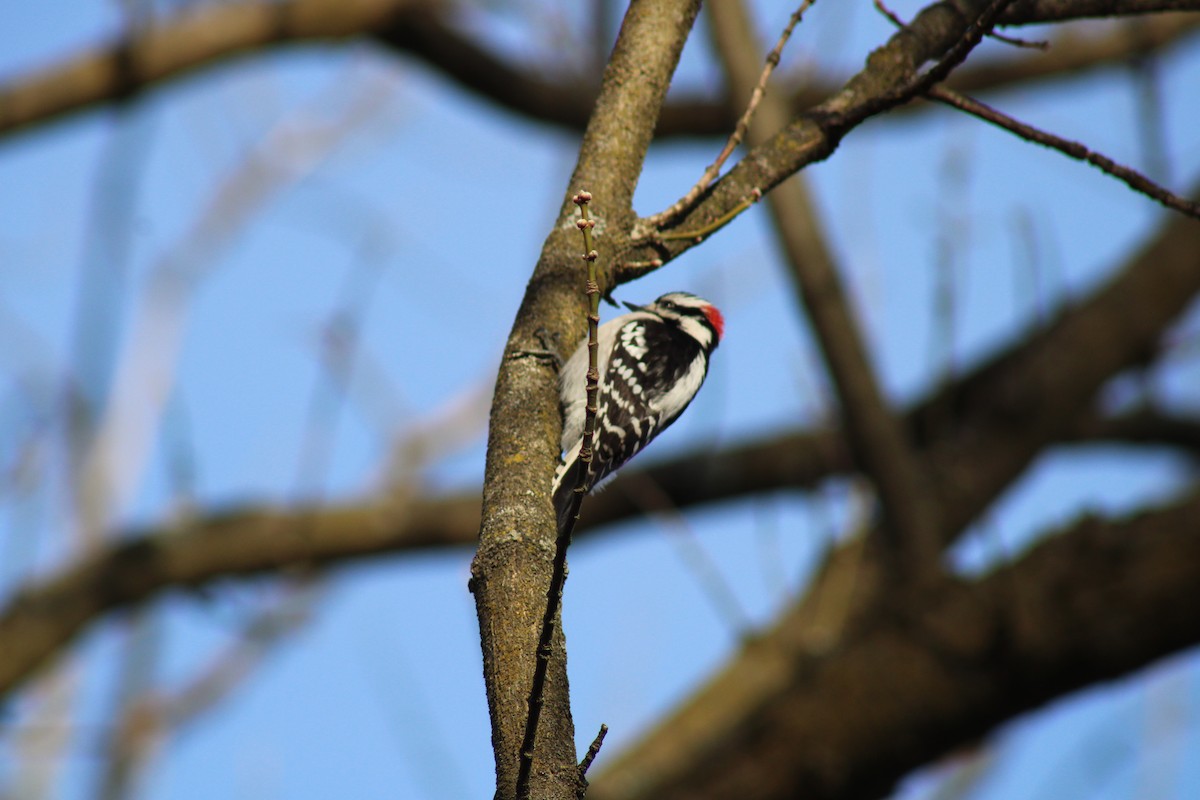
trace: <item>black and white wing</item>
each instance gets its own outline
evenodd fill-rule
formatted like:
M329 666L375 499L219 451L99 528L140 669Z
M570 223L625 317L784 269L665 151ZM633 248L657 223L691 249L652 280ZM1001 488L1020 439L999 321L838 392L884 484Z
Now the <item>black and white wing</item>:
M641 450L684 411L703 383L708 368L708 354L698 341L675 325L669 325L653 314L636 313L614 321L621 323L613 332L615 339L609 348L601 347L601 353L608 355L607 364L601 366L593 462L584 483L585 491L594 488ZM554 496L560 530L565 523L580 467L576 460L583 433L581 425L579 430L564 430L563 463L556 477ZM582 348L582 369L569 362L563 371L564 388L569 386L566 381L577 381L579 402L585 402L582 375L586 373L586 348Z

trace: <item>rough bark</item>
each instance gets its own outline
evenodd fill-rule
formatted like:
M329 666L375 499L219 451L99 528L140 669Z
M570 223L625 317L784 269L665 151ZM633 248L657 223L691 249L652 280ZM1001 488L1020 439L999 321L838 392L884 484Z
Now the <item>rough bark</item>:
M608 241L627 237L633 223L632 198L658 114L699 5L698 0L643 0L629 6L557 220L545 243L515 321L496 384L489 429L479 546L472 567L472 584L479 619L499 797L513 797L539 630L546 599L556 528L549 495L561 432L556 371L549 360L533 353L552 346L564 357L580 338L584 297L579 262L580 247L571 195L584 188L593 193L597 248L604 251ZM574 797L579 782L566 676L566 654L559 624L548 675L531 782L532 797ZM611 288L606 269L599 282L604 293Z

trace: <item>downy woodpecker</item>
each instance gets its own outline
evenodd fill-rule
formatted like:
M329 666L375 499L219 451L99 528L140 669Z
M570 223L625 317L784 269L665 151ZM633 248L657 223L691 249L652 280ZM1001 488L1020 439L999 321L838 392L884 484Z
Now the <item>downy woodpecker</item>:
M720 312L706 300L686 292L671 292L644 306L624 303L631 311L599 326L597 359L599 378L593 459L583 484L587 492L617 470L683 413L706 379L710 356L722 337L724 321ZM588 362L586 339L565 363L560 373L560 401L564 423L562 440L563 462L556 471L553 492L560 532L568 522L570 501L582 464L577 461L584 427L586 399L585 384Z

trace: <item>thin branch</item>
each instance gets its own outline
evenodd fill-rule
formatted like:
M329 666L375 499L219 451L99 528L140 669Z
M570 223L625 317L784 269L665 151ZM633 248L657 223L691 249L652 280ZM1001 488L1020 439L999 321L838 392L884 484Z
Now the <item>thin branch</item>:
M658 241L689 240L698 243L708 236L726 225L751 206L760 200L763 196L761 190L755 187L750 190L749 194L728 211L710 222L696 229L680 231L673 230L658 234L652 238ZM686 207L681 207L676 213L681 212ZM656 266L662 266L661 262Z
M579 774L581 786L581 790L586 789L586 774L600 751L609 729L607 725L602 723L597 734L579 765ZM581 791L580 798L583 798L583 791Z
M887 108L907 102L943 80L959 65L993 28L1001 14L1017 0L990 0L979 14L967 27L956 43L931 67L923 73L916 74L890 91L884 93L867 104L849 119L865 114L862 119Z
M543 703L546 677L550 662L556 619L559 613L566 576L567 554L573 529L578 521L582 500L587 490L587 481L592 460L598 397L598 333L600 292L596 272L597 253L594 248L592 233L596 222L589 217L588 206L592 198L588 191L581 191L572 198L582 215L576 224L582 234L584 246L583 259L586 265L586 293L588 300L587 322L589 367L586 374L586 398L584 426L577 460L581 467L577 472L567 519L557 534L551 578L546 594L546 607L542 618L519 767L516 788L517 800L528 800L530 789L529 782L536 745L536 739Z
M1027 140L1055 150L1073 159L1088 163L1123 182L1135 191L1148 197L1168 208L1200 220L1200 204L1171 192L1137 171L1119 164L1106 156L1092 151L1083 144L1048 133L1013 118L985 104L942 86L931 86L924 93L930 98L970 114Z
M1050 46L1049 41L1031 41L1005 35L993 30L988 33L988 37L1015 47L1043 51L1048 50ZM906 23L881 0L873 0L873 4L876 10L897 28L902 29L906 28Z
M816 0L804 0L790 17L775 45L766 57L765 63L757 82L750 94L746 107L736 124L733 132L713 163L708 166L697 183L681 198L670 207L642 221L645 228L651 231L670 223L684 211L689 209L718 176L724 164L744 138L760 102L765 94L768 81L780 62L782 51L802 17Z
M965 11L961 4L937 3L926 8L906 30L896 33L867 59L867 66L830 99L798 117L764 143L757 146L711 186L708 191L683 217L696 219L698 230L744 205L747 197L758 191L766 193L804 167L829 157L848 133L867 119L905 104L948 75L965 58L991 28L999 14L1016 0L991 0L985 4L977 0ZM696 244L694 239L664 241L656 238L641 220L636 227L638 234L618 257L622 265L656 258L664 263L682 254ZM618 284L640 277L646 271L620 266L614 280ZM921 73L920 66L936 58L935 65Z

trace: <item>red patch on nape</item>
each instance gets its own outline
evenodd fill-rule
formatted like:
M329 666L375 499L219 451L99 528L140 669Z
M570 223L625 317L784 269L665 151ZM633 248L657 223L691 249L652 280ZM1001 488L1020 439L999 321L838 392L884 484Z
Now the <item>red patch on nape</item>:
M724 318L720 311L715 306L709 305L704 308L704 312L706 316L715 329L719 340L723 337L724 329Z

